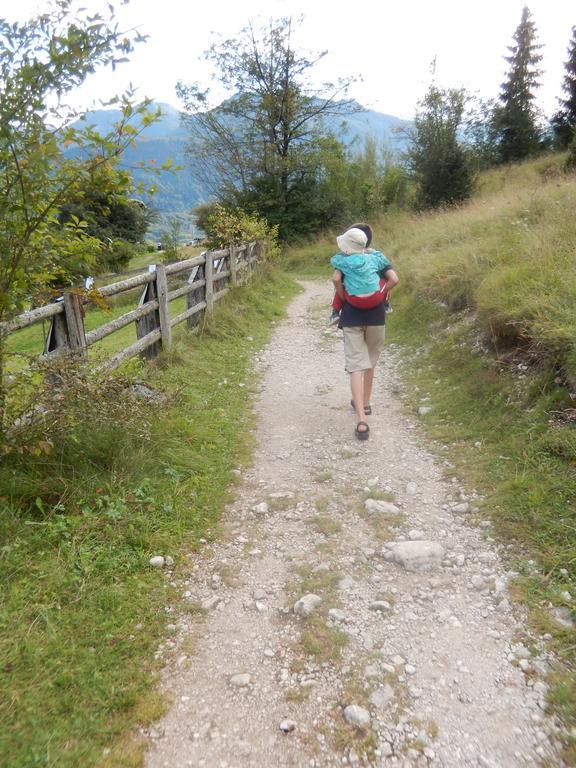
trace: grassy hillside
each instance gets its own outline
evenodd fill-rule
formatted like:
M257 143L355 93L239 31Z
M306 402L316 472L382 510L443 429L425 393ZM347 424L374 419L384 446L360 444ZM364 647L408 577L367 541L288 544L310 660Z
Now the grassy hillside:
M572 606L576 600L576 216L576 177L562 173L563 156L550 156L527 164L497 169L482 176L476 198L460 209L424 214L393 213L375 223L375 244L390 257L402 281L393 298L394 312L388 319L388 339L400 345L404 362L407 407L415 411L424 399L433 408L423 421L441 457L447 459L458 476L486 497L481 515L491 519L496 535L508 544L509 565L520 574L514 585L515 594L530 606L533 628L552 637L550 644L561 662L551 675L551 704L569 726L576 716L576 614ZM286 257L291 269L301 274L329 276L328 258L335 250L330 236L315 244L290 251ZM576 765L575 739L566 738L566 759L570 765Z

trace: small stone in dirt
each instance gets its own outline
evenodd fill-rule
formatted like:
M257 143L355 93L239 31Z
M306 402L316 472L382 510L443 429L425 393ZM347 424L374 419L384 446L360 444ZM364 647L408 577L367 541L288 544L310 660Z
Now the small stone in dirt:
M385 741L380 744L380 749L381 755L385 757L389 757L393 755L393 750L392 746L389 742Z
M351 725L361 728L366 728L370 726L371 719L370 714L366 709L357 705L353 704L347 706L344 710L344 719Z
M267 514L268 512L268 505L266 502L262 502L258 504L257 504L252 507L252 511L256 513L257 514Z
M418 408L418 414L422 416L426 415L432 412L433 408L430 406L422 406Z
M149 561L150 565L157 568L163 567L165 564L165 558L162 556L154 556L149 559Z
M222 596L215 596L202 600L201 605L201 609L208 611L213 609L219 605L222 600Z
M285 733L289 733L294 731L296 727L296 723L292 720L286 719L280 722L279 726L280 730Z
M412 496L416 495L418 492L418 487L416 483L411 481L407 483L406 490L407 495Z
M364 676L369 679L372 678L376 678L380 677L380 671L377 665L368 665L364 672Z
M338 587L341 590L347 590L353 587L355 583L352 577L347 575L342 578L339 582Z
M551 612L552 618L556 621L562 626L568 628L574 628L574 621L572 617L572 611L568 608L563 606L554 608Z
M386 685L376 690L370 695L369 702L375 707L380 709L385 707L394 699L394 690L390 685Z
M408 675L414 675L416 672L416 668L412 665L408 664L405 666L405 670Z
M249 686L251 682L251 675L247 673L232 675L229 681L233 687L242 688Z
M452 509L453 512L458 513L466 513L470 511L470 506L468 502L463 502L455 505Z
M346 614L342 610L333 608L328 611L328 615L331 620L338 622L345 622L347 618Z
M373 499L370 498L365 500L364 506L366 511L371 514L377 514L400 515L400 510L393 503L381 500Z
M388 602L382 600L378 600L370 603L369 608L370 610L380 612L384 612L390 610L391 606Z
M256 588L253 592L253 598L258 601L260 601L266 599L267 595L265 590L261 588Z
M385 560L396 563L409 571L427 571L440 566L444 555L444 548L438 542L426 541L423 540L419 541L411 541L399 542L393 545L392 549L384 551L383 555Z
M421 530L413 529L408 532L408 538L411 540L420 540L424 539L424 534Z
M392 665L393 663L394 667L397 667L402 666L406 663L405 659L401 656L400 655L396 655L391 658Z
M307 617L320 605L322 601L321 597L312 593L308 593L299 599L294 605L293 609L296 614L302 617Z
M271 649L269 648L265 648L263 654L268 658L272 658L275 656L275 652Z

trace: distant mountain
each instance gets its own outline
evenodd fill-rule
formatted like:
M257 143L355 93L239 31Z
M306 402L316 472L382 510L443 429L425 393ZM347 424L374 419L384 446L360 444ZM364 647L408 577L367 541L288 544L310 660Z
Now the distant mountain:
M186 150L188 132L181 120L181 113L171 105L160 103L162 117L147 128L136 141L134 147L127 149L123 157L122 166L130 168L136 181L144 180L148 183L153 182L159 189L150 202L160 213L162 219L174 214L185 220L194 206L210 198L208 191L203 185ZM401 152L405 147L406 140L401 131L411 124L399 118L371 110L364 110L341 117L326 119L327 127L337 135L343 143L361 148L366 138L371 137L389 146L392 152ZM107 109L88 112L85 122L104 132L122 117L119 110ZM172 173L162 172L155 178L134 167L141 164L152 167L160 167L170 157L174 165L183 166L183 170Z

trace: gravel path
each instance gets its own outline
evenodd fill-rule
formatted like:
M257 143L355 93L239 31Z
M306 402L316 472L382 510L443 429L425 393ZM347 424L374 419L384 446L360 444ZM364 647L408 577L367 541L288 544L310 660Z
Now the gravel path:
M190 568L176 583L190 604L191 612L175 617L171 636L157 652L167 661L162 687L171 705L164 719L148 730L147 768L210 768L367 765L513 768L517 766L562 765L554 747L555 726L545 714L547 660L540 640L527 638L523 618L509 603L505 570L487 524L474 523L476 499L445 478L442 464L428 451L415 415L407 415L397 398L400 386L394 349L387 348L377 373L370 440L361 444L353 436L354 416L350 406L340 333L324 328L330 288L314 281L292 302L289 315L255 363L262 373L254 466L241 472L235 500L225 512L219 542L190 557Z

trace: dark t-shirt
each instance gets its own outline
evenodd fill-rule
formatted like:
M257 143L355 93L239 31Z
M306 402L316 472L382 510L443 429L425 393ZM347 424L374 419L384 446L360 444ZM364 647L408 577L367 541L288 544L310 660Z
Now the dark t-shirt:
M371 309L360 309L351 305L345 301L340 314L339 328L349 327L376 326L384 325L386 316L384 302ZM390 265L380 276L384 277L387 270L394 268Z

